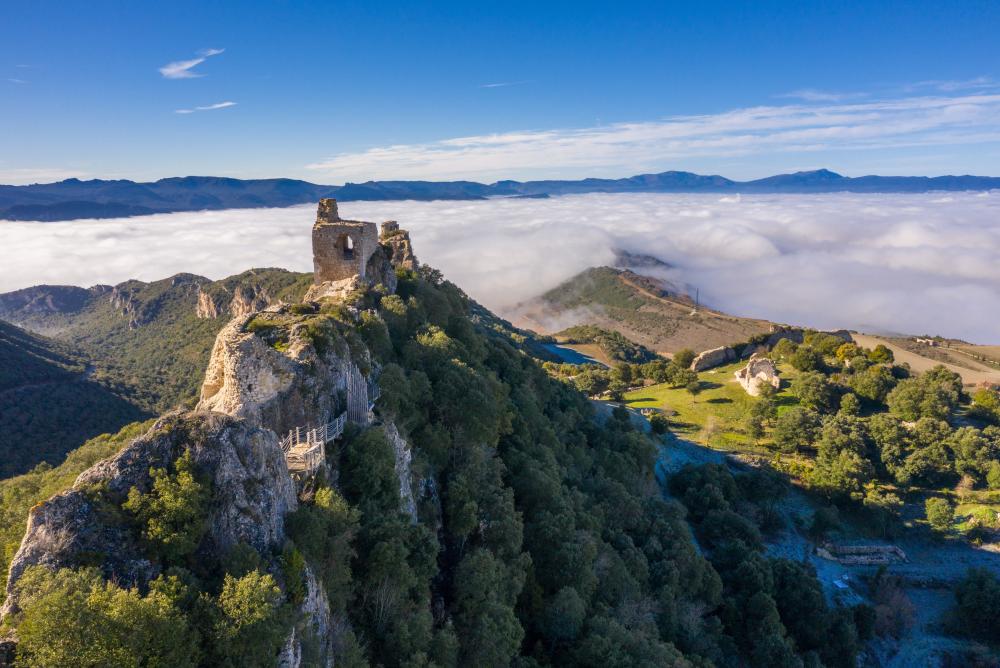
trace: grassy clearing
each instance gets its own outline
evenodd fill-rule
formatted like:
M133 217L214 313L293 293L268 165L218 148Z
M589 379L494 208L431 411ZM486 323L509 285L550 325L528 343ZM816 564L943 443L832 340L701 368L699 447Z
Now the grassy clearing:
M766 437L755 442L747 436L743 420L755 399L749 396L735 380L734 372L746 364L738 362L699 373L701 392L693 397L685 388L674 388L667 384L653 385L626 393L625 401L631 408L655 408L671 413L671 429L679 435L697 443L722 450L737 450L763 453L770 440ZM790 392L788 380L795 376L795 371L786 365L779 365L779 371L784 381L777 398L779 413L799 402Z
M955 497L956 503L955 514L957 522L956 527L960 532L965 533L977 528L994 529L1000 528L1000 491L994 490L973 490L963 492Z

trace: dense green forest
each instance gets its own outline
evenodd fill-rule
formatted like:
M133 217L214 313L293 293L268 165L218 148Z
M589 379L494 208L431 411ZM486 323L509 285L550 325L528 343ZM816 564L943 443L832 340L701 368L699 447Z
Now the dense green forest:
M26 471L41 461L57 463L73 448L99 434L116 430L123 425L143 417L146 413L106 385L91 378L87 357L66 344L46 339L0 321L0 478Z
M607 665L621 666L778 665L848 665L869 630L867 610L827 608L813 574L798 564L766 558L762 552L767 500L784 489L781 480L761 471L735 476L719 469L687 469L671 488L678 501L666 499L653 478L656 443L634 428L625 410L599 419L584 394L552 378L519 345L520 338L429 269L419 275L401 271L397 295L360 295L358 331L382 366L379 414L395 423L414 446L414 471L420 482L419 522L401 512L393 452L381 427L351 432L335 451L338 484L317 480L288 521L288 540L274 573L263 566L275 557L246 550L195 561L192 548L199 540L198 518L213 493L180 458L172 469L154 473L154 488L107 510L140 534L166 572L145 591L103 582L93 570L33 572L21 582L24 609L18 617L23 665L58 665L59 654L86 648L95 666L113 656L121 665L268 665L291 620L291 606L303 596L302 569L307 562L318 571L335 610L351 621L336 657L340 665L476 666ZM14 527L26 504L68 482L70 470L39 471L4 483L5 522ZM354 319L344 308L309 315L311 335L319 345ZM74 467L122 442L105 438L71 458ZM694 524L703 548L696 548L687 518ZM53 624L56 617L80 622Z
M577 325L558 332L555 336L568 343L595 343L608 358L614 362L627 363L643 363L656 358L656 354L644 347L630 340L619 332L607 330L591 325Z

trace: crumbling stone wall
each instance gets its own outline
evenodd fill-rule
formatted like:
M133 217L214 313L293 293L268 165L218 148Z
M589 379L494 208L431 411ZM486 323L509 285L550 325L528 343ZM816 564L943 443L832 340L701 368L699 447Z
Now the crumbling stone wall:
M745 391L752 396L759 396L762 385L770 385L776 389L780 388L780 379L774 361L756 352L750 359L746 367L735 372L736 378Z
M357 276L365 278L367 263L379 245L377 225L370 222L343 220L339 217L336 200L327 198L320 201L318 209L316 222L313 227L312 238L314 261L314 283L318 285L327 281L338 281Z
M698 354L691 363L690 368L693 371L699 372L737 360L736 352L731 348L727 346L704 351Z

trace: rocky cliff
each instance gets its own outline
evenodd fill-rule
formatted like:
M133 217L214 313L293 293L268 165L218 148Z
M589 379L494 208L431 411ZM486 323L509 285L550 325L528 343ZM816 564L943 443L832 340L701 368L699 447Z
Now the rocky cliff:
M28 567L69 568L97 565L104 577L126 587L145 585L165 571L165 564L124 509L131 491L149 495L154 479L153 470L174 471L186 452L197 475L210 490L210 499L193 556L203 564L218 563L238 545L250 546L259 554L265 568L286 588L281 553L286 544L285 515L297 508L296 487L279 440L285 434L329 424L348 409L348 393L363 388L362 404L367 411L374 362L357 331L361 308L348 300L361 298L373 288L384 295L396 288L395 270L388 247L379 246L368 264L366 280L354 282L349 291L323 295L323 286L314 286L311 296L316 300L241 313L264 304L267 295L238 286L228 308L238 314L216 336L196 410L166 415L111 459L103 460L81 474L71 488L32 509L23 541L11 564L2 616L18 612L18 582ZM308 636L323 665L332 665L332 655L347 622L333 614L317 570L307 563L303 567L304 590L276 664L295 668L303 662L303 634ZM395 455L394 467L399 481L400 508L416 523L417 515L411 480L411 448L395 425L386 420L385 433ZM129 291L115 289L115 306L139 324L141 320ZM199 317L217 317L221 303L198 286ZM316 472L322 479L336 481L337 473L328 461Z
M195 552L216 557L241 542L264 552L279 548L284 538L283 516L296 507L294 489L274 432L223 415L204 412L190 412L162 417L151 429L112 458L100 462L81 474L72 488L31 509L26 534L10 568L4 615L17 609L16 585L25 568L36 565L58 568L98 564L105 576L125 585L144 585L162 571L132 526L122 520L119 510L132 488L148 493L152 482L150 468L171 469L182 454L189 451L195 470L209 482L212 492L205 532Z

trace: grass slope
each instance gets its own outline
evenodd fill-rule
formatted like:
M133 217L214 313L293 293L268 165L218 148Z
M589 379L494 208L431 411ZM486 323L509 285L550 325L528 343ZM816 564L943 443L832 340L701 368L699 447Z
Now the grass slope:
M549 332L551 323L560 323L554 329L561 329L570 324L587 324L619 332L629 339L660 353L671 353L684 348L699 350L745 341L753 335L769 331L770 322L731 316L704 308L695 309L692 301L688 297L657 289L650 279L630 272L609 267L599 267L586 270L522 307L519 315L525 326Z

